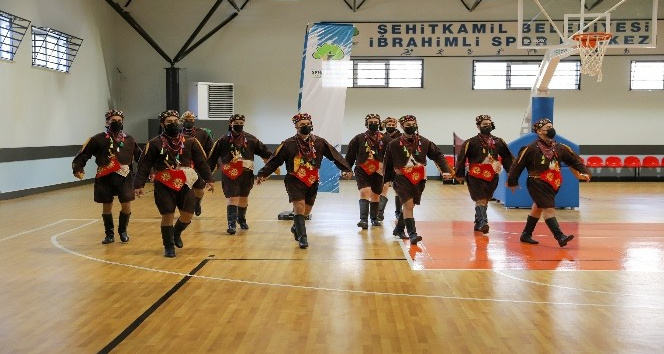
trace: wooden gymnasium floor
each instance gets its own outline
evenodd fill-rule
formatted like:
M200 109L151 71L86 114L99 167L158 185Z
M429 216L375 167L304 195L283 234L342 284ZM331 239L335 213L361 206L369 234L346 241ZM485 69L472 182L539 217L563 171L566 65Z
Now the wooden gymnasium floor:
M357 192L353 181L342 181L341 194L320 194L308 227L310 249L300 250L289 232L290 222L276 220L277 213L289 209L282 181L273 180L253 189L248 215L251 229L230 237L225 232L225 203L219 189L205 198L202 213L184 233L185 246L174 259L163 258L157 211L151 195L134 202L129 244L102 245L101 207L92 201L92 184L0 202L0 353L272 353L663 353L664 345L664 183L582 183L580 209L557 211L563 229L578 236L567 248L559 249L541 222L536 231L540 246L522 245L517 240L528 210L508 210L493 202L488 209L492 230L487 237L472 234L473 207L465 186L428 181L422 205L416 209L417 226L425 241L413 248L390 235L394 219L392 192L386 213L387 225L360 232L356 226L358 210Z

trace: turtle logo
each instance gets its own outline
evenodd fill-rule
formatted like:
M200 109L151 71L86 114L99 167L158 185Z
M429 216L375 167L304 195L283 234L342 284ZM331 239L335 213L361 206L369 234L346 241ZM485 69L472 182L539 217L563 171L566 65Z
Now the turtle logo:
M313 59L332 60L340 60L344 58L345 54L343 50L340 46L331 43L327 43L318 47L313 54Z

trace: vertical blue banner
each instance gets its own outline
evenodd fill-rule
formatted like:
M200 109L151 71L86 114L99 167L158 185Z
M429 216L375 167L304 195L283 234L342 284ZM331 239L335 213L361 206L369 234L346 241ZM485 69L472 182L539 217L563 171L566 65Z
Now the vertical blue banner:
M315 23L308 29L304 45L298 107L298 112L305 112L311 115L314 128L313 134L324 138L339 151L342 141L342 123L345 109L346 91L347 86L352 80L352 66L350 59L352 40L355 30L353 24ZM329 159L323 159L320 171L320 182L319 191L338 193L340 172Z

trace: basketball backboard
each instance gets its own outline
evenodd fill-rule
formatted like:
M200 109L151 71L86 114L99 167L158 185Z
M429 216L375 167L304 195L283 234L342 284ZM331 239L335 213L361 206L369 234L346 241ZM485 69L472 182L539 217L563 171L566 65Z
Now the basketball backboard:
M548 49L566 42L576 33L585 32L609 32L613 36L609 44L609 48L652 48L656 47L657 30L658 0L518 0L518 37L517 41L520 49Z

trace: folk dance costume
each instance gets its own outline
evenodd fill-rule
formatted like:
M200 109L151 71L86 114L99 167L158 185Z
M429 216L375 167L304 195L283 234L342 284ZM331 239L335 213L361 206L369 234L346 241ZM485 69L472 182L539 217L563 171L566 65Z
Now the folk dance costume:
M72 165L73 174L82 179L84 175L84 167L89 159L94 155L97 168L94 186L94 201L98 203L109 204L113 202L115 195L121 203L129 203L135 199L133 188L134 178L132 164L132 160L139 161L142 152L134 138L123 132L123 125L124 115L122 111L110 110L104 115L108 124L105 131L90 137L84 144L73 160ZM102 244L108 244L114 242L114 222L112 214L109 210L107 214L102 212L105 234ZM122 242L128 242L129 238L127 229L131 213L120 211L117 231ZM122 118L120 120L110 121L116 117Z
M385 127L385 136L390 139L390 141L400 137L402 134L396 127L398 120L392 117L388 117L382 122ZM377 220L382 221L384 220L384 211L386 206L388 202L387 193L390 186L390 182L384 182L383 190L379 199L378 211ZM401 211L401 204L398 196L395 196L395 216L397 219Z
M542 119L533 125L532 131L545 135L550 139L544 139L540 137L535 141L521 150L518 157L509 174L507 183L508 187L518 187L518 179L524 169L528 169L527 189L534 202L535 206L540 209L555 208L555 197L562 183L560 164L564 163L580 173L580 177L586 180L590 179L589 172L581 159L569 146L554 141L555 132L549 119ZM566 236L560 228L556 218L552 216L544 220L560 246L563 247L575 237L572 235ZM529 215L524 229L520 238L520 242L535 244L540 243L532 238L532 233L540 217ZM543 128L550 128L542 132Z
M203 148L197 139L184 136L179 130L177 120L165 125L163 133L149 141L140 160L137 174L134 185L135 190L142 190L147 181L151 171L154 170L154 197L155 203L162 217L161 233L166 257L175 257L174 245L181 249L183 245L181 234L190 223L190 219L184 222L180 220L184 212L191 214L195 212L196 199L192 188L200 176L207 183L214 183ZM163 215L174 214L176 207L180 210L181 216L174 225L163 225ZM162 125L167 118L178 117L178 112L170 110L159 115Z
M456 175L459 180L465 175L466 184L472 200L476 202L475 213L474 230L486 234L489 230L487 211L487 202L492 199L497 186L501 167L509 171L513 162L513 157L506 143L501 138L491 135L491 131L496 128L489 115L481 115L476 117L476 124L480 131L478 135L465 141L457 157ZM466 160L468 160L468 170L466 175Z
M202 128L197 128L194 121L196 117L193 112L187 111L182 114L182 124L183 128L182 131L185 136L196 138L200 143L206 155L208 157L213 145L213 135L210 129ZM193 186L196 196L196 202L195 215L200 216L202 212L201 201L205 186L205 182L199 175L199 178Z
M373 114L368 114L365 119L365 125L369 129L365 132L359 134L352 138L348 145L348 149L345 158L349 166L355 165L354 172L358 189L361 191L366 188L370 188L370 199L360 198L359 202L360 210L360 220L357 226L367 230L369 217L373 226L380 226L382 221L378 219L379 207L379 203L378 199L383 190L382 162L387 145L391 139L378 131L380 120L380 116Z
M239 223L241 229L249 229L246 219L247 203L232 203L229 198L248 198L254 183L254 156L256 155L266 160L273 154L258 138L242 130L244 126L237 123L244 122L246 118L242 115L234 114L229 121L229 132L215 142L208 158L208 163L213 173L218 166L222 171L221 182L224 195L229 201L227 208L227 214L228 226L227 233L236 234L236 222Z
M305 205L310 208L315 204L319 183L319 171L323 157L327 157L331 161L343 172L352 172L341 154L323 138L312 134L311 116L306 113L301 113L294 116L292 120L298 130L298 134L282 142L261 170L257 174L259 183L264 180L285 162L287 171L284 182L290 202L304 201ZM305 215L295 210L294 219L294 224L291 230L301 249L308 248L308 243L305 222ZM298 127L299 121L307 124Z
M384 158L385 181L392 181L394 189L403 206L411 199L414 205L419 205L422 193L425 187L426 179L426 173L425 169L427 157L432 160L443 173L453 174L453 170L448 164L443 154L435 144L417 133L416 117L409 115L400 118L400 123L404 129L404 135L390 142ZM405 217L403 208L393 232L394 235L405 239L404 228L405 226L411 245L416 245L423 238L417 234L414 217ZM408 122L416 123L413 125L403 126ZM412 214L412 209L407 211Z

